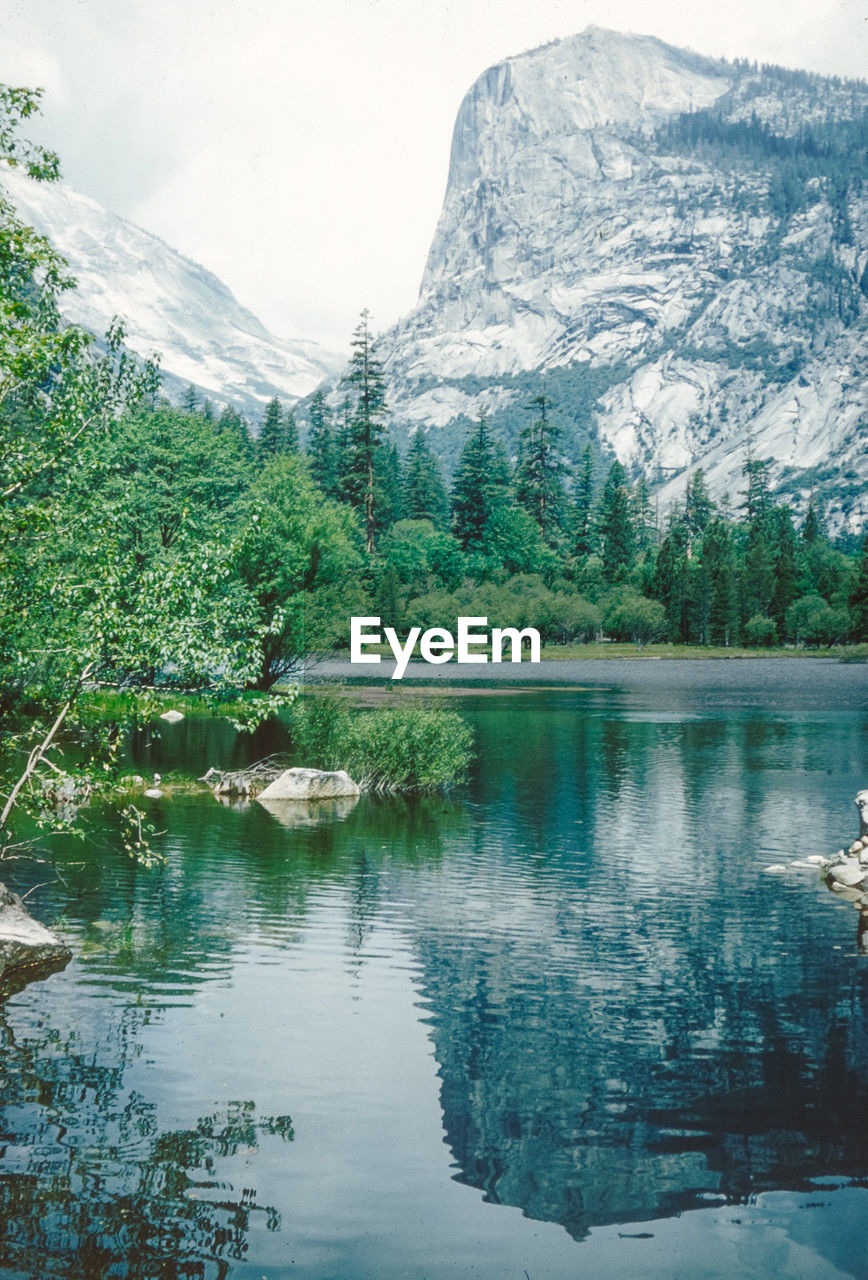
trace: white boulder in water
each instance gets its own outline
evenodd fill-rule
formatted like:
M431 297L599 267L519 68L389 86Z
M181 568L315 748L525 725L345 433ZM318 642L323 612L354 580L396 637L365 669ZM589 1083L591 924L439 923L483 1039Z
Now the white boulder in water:
M258 797L259 801L298 800L315 800L346 796L359 796L360 788L345 771L323 771L307 768L296 767L286 770L266 788Z
M0 979L4 979L13 972L33 970L33 976L38 976L37 970L46 967L57 967L68 962L72 953L55 934L30 916L19 897L0 883Z

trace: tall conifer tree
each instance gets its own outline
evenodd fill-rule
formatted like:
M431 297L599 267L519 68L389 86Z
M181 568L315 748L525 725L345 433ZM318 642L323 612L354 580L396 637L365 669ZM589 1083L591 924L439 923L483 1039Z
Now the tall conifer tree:
M376 533L375 463L378 451L382 446L386 410L385 379L382 365L377 356L369 324L369 311L365 309L354 332L351 344L352 353L345 383L354 401L346 426L347 433L341 465L343 490L349 501L363 512L367 552L375 551Z
M611 580L623 576L632 561L635 549L635 540L631 506L631 496L624 468L620 462L615 461L609 471L601 494L597 515L597 528L600 541L604 573Z
M574 483L572 520L573 530L573 550L577 559L581 561L593 552L595 545L593 510L595 469L594 453L589 443L584 449Z
M440 528L444 524L448 503L439 462L429 446L424 432L420 426L412 436L408 451L404 480L404 518L418 520L427 519Z
M516 498L536 522L544 539L551 542L561 524L565 497L563 483L566 467L558 451L561 429L550 417L551 400L542 392L526 406L538 415L521 430L519 460L515 475Z
M298 433L294 416L289 409L284 409L279 399L275 396L267 405L257 443L259 456L264 460L284 454L294 453L298 452Z
M508 472L503 451L492 438L484 413L480 415L478 422L465 443L457 467L452 498L453 524L455 533L464 549L483 547L492 515L506 499Z
M330 411L322 391L318 390L312 398L309 411L309 431L307 448L311 477L326 496L335 497L338 493L338 468L337 445Z

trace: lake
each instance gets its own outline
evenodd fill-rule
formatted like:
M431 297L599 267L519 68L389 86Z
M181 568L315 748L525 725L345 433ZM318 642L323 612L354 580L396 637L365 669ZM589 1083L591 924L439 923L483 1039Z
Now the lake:
M55 921L76 952L70 966L0 1003L0 1273L5 1277L125 1277L342 1280L461 1277L532 1280L584 1277L865 1277L868 1273L868 968L861 913L829 892L810 868L769 875L766 866L833 852L858 832L853 795L868 783L868 667L815 660L563 663L501 670L473 688L453 667L449 700L474 726L477 758L467 785L444 797L412 800L363 798L349 810L282 818L258 805L224 807L208 795L177 794L148 807L167 866L140 869L118 852L118 827L108 812L93 813L86 842L59 841L41 863L19 860L2 873L44 922ZM222 724L190 718L132 746L140 771L239 764L281 744L271 729L244 740ZM443 678L445 670L415 667L407 675Z

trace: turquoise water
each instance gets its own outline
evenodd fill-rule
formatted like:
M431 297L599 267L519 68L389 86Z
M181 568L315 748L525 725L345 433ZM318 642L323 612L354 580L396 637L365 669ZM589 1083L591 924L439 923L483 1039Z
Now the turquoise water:
M287 1277L382 1280L403 1277L807 1276L868 1276L864 1223L868 1202L868 958L860 949L860 913L828 892L809 869L768 876L766 866L836 849L856 833L854 793L866 784L866 668L793 663L640 665L613 672L561 671L562 686L476 690L454 698L475 729L478 759L467 786L448 797L412 802L363 799L343 816L280 818L257 806L225 808L208 796L175 795L150 808L167 867L143 871L117 853L117 832L108 814L92 814L90 837L3 871L41 919L57 922L76 952L69 967L0 1004L0 1275L25 1277ZM282 744L266 735L247 745L218 724L189 720L134 748L141 769L231 763Z

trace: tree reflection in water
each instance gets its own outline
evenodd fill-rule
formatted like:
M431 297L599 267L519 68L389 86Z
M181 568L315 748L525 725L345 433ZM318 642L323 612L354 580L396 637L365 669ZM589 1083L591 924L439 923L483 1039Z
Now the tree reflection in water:
M192 1128L161 1131L154 1106L124 1083L127 1066L138 1053L137 1033L148 1019L148 1010L127 1008L108 1045L80 1047L75 1033L50 1032L43 1038L17 1043L6 1017L0 1012L2 1106L0 1110L0 1220L3 1224L0 1267L28 1280L95 1280L100 1277L220 1280L229 1275L231 1262L245 1256L251 1219L258 1214L269 1231L281 1227L277 1209L259 1205L254 1187L238 1191L220 1176L220 1161L256 1149L265 1134L292 1142L293 1130L289 1116L257 1117L253 1101L236 1101L200 1118Z

